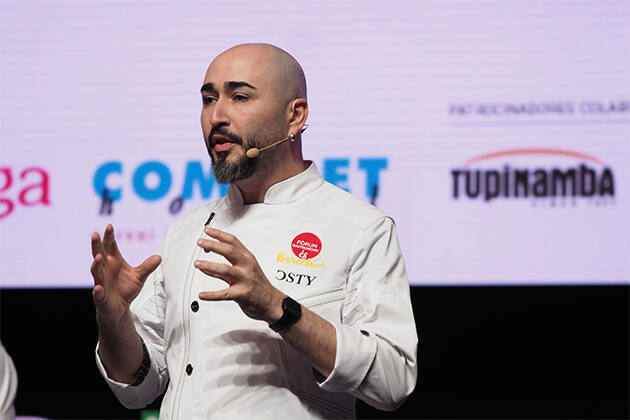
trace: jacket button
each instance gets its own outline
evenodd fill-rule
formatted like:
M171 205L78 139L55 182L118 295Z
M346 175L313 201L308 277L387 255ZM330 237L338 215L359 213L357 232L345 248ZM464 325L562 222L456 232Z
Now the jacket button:
M190 375L192 374L193 368L191 364L188 364L186 367L186 371L187 375L191 376Z
M199 303L197 301L193 301L191 304L191 308L193 312L197 312L199 309Z

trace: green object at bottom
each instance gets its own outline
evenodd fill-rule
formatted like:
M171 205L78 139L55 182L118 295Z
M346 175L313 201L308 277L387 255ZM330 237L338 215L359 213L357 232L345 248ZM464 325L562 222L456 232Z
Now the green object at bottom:
M140 419L143 420L158 420L159 416L159 411L157 410L142 410L141 413Z

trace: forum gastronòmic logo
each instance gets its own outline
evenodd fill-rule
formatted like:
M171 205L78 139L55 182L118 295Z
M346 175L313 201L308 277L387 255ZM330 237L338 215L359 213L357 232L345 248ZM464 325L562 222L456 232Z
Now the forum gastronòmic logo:
M551 205L576 205L579 200L586 200L597 205L614 204L615 190L615 179L613 170L598 158L578 151L546 148L521 148L519 149L501 150L479 155L467 160L460 166L451 170L452 197L456 200L478 201L488 203L507 200L531 200L535 203L543 203L547 202Z

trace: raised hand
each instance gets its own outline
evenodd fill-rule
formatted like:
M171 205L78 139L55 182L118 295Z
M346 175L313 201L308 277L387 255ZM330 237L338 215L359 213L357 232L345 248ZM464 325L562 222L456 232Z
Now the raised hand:
M206 274L224 280L230 286L220 291L205 291L198 294L200 299L210 301L232 300L238 303L244 313L251 318L265 321L271 325L282 317L282 301L286 296L269 282L252 253L234 236L225 232L208 227L204 231L215 240L200 239L198 243L204 250L214 252L225 257L232 264L216 263L200 260L195 261L195 267ZM302 308L302 315L299 322L281 332L282 337L303 355L317 371L326 377L331 373L334 367L336 355L336 338L335 327L329 322L306 308Z
M113 226L109 223L104 233L102 242L98 233L94 233L91 238L92 254L94 258L91 268L91 272L94 279L93 298L98 315L115 323L126 313L133 299L137 296L149 274L155 270L161 262L161 257L154 254L137 267L130 266L121 255L115 240Z
M231 265L200 260L195 261L195 267L206 274L224 280L229 286L225 290L201 292L198 297L203 300L217 301L222 300L232 300L239 304L244 313L251 318L265 321L271 324L279 319L282 315L282 301L285 296L269 282L252 253L234 236L225 232L208 227L205 230L208 235L217 241L200 239L198 243L204 250L214 252L223 256L229 261Z

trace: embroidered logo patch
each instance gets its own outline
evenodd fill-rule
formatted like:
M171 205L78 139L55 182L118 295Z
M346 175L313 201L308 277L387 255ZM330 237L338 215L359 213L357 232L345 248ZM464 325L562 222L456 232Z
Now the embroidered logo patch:
M291 246L292 252L299 258L303 260L311 259L317 256L321 252L322 246L321 240L314 234L309 232L305 232L296 236L293 240Z

